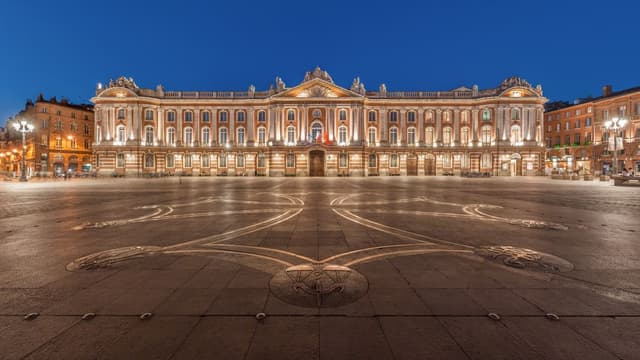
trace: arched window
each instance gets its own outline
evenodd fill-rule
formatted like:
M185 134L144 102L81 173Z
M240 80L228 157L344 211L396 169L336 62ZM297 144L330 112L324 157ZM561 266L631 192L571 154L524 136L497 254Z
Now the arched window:
M485 121L490 121L491 119L491 113L489 109L484 109L482 113L482 120Z
M492 130L491 126L483 126L481 130L481 140L484 146L485 145L491 144L492 140Z
M376 128L374 127L370 127L368 130L368 144L371 146L375 145L377 141L376 131Z
M416 118L416 113L413 111L409 111L407 114L407 118L408 122L415 122Z
M517 109L512 109L511 115L511 119L514 120L520 120L520 111Z
M295 111L293 109L289 109L287 112L287 120L290 121L294 121L295 119Z
M370 154L368 160L368 167L371 168L376 168L377 166L377 158L376 154Z
M373 122L377 121L376 120L376 112L372 110L373 111L369 111L368 116L368 121Z
M155 165L155 159L153 154L151 153L146 153L145 156L144 164L145 168L153 168Z
M146 121L150 121L154 120L154 114L153 110L149 110L149 109L145 111L145 119Z
M485 169L489 169L492 168L492 156L491 154L487 152L482 154L481 163L481 168Z
M193 120L193 112L191 111L185 111L184 114L184 121L187 122L192 122Z
M342 121L346 121L347 119L347 111L343 109L339 111L339 120Z
M145 129L145 144L148 146L153 145L154 141L154 128L151 126L146 126Z
M210 122L210 113L209 111L205 111L201 113L202 122Z
M510 140L511 144L516 144L520 142L521 140L520 131L520 127L517 125L515 125L511 127L511 129Z
M125 144L126 142L126 127L121 125L117 127L117 142L120 144Z
M243 127L237 129L237 138L236 136L237 144L240 145L245 145L246 141L245 136L245 128L241 128Z
M338 129L338 144L341 145L347 145L347 127L345 126L340 126Z
M259 111L258 114L258 122L265 122L266 120L266 112L264 111Z
M410 145L414 145L416 144L416 140L415 133L416 129L413 127L412 127L407 130L407 144Z
M398 143L398 129L395 127L391 127L389 133L389 141L391 145L397 145Z
M293 126L288 126L287 129L287 144L290 145L294 145L295 143L295 127Z
M175 144L175 128L171 127L170 126L167 130L167 143L170 145L174 146Z
M193 144L193 129L190 127L186 127L184 130L184 139L183 139L185 147L186 146L192 146Z
M245 158L244 154L238 154L236 157L236 167L239 168L244 168L245 166Z
M266 143L266 128L264 127L259 127L258 130L258 144L262 146L264 146Z
M312 133L312 139L315 141L321 141L322 139L322 137L323 129L321 124L316 122L312 125L312 129L311 135Z
M166 167L168 168L172 168L176 165L174 165L175 159L175 155L173 154L168 154L166 157Z
M210 144L210 130L208 127L204 127L203 129L202 127L202 132L201 141L202 145L207 146Z
M470 136L469 138L470 130L468 127L463 127L461 130L461 144L464 145L468 145L470 141Z
M167 114L167 121L172 122L174 122L176 117L176 115L174 111L168 111Z
M123 109L118 109L118 111L117 116L118 120L122 120L125 119L125 110ZM59 113L58 115L60 115Z
M228 136L227 129L225 128L220 128L219 131L219 144L223 146L227 144L227 134Z
M450 144L451 142L452 129L450 127L446 127L442 129L443 133L443 143L446 144Z
M434 137L434 128L432 127L427 127L425 130L425 141L426 145L431 146L433 145Z
M236 112L236 118L237 122L244 122L246 118L245 112L243 111L240 111Z

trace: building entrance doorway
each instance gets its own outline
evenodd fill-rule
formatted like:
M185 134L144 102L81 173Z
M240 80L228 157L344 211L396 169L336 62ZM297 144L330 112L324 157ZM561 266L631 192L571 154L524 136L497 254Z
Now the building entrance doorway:
M430 176L436 175L435 174L435 160L433 155L432 154L428 154L425 158L425 175Z
M309 176L324 176L324 159L325 155L323 151L318 150L310 151L309 158Z
M418 169L417 158L415 155L411 154L407 156L407 161L406 165L407 169L407 175L410 176L417 176L418 174Z

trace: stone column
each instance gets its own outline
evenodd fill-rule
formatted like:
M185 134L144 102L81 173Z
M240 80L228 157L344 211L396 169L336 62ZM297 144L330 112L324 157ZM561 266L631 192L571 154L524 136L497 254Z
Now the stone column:
M218 110L219 109L215 108L211 110L211 121L212 119L211 128L211 142L212 146L215 146L218 142L218 125L217 127L218 121Z
M388 144L387 125L387 110L384 108L380 108L379 111L379 119L380 127L379 140L382 145L384 145Z
M460 142L460 110L456 109L454 109L454 117L453 138L453 145L458 146Z
M435 128L436 134L435 144L441 145L442 141L442 134L441 136L442 130L442 110L437 108L436 113L436 130Z
M229 142L232 146L235 145L235 114L236 110L231 108L228 112L229 116L228 121L229 124L228 139Z
M193 118L194 122L193 131L193 143L196 144L201 147L204 144L201 144L200 122L200 109L196 109L195 108Z
M248 110L246 122L247 120L247 142L248 146L253 146L255 142L254 127L255 129L255 111L252 107Z
M406 109L402 109L398 111L398 116L400 117L399 126L399 137L400 143L403 147L407 145L407 124L406 113L407 113Z
M502 107L498 107L496 110L496 116L494 130L496 142L501 141L502 141L502 137L503 119L504 112Z
M157 136L158 144L162 145L164 141L164 115L162 107L160 107L156 109L156 122Z
M478 135L479 129L478 122L479 110L475 109L473 110L472 111L472 140L474 144L478 142L479 134Z
M275 127L276 121L276 108L272 106L268 110L267 115L268 113L268 137L267 142L276 140L276 130L275 132L276 125Z
M183 142L183 113L182 108L179 107L176 111L176 122L177 126L176 131L176 143L184 145Z
M418 120L417 118L418 125L417 129L418 133L418 140L420 145L424 145L425 139L424 118L424 109L420 108L419 110L418 108L417 114ZM422 171L424 171L424 168L422 168Z
M305 142L306 140L307 126L306 127L308 113L307 115L307 109L306 105L302 105L299 109L298 127L299 131L299 141L301 142Z
M333 106L329 106L325 109L326 113L327 123L328 137L329 141L336 141L335 136L337 128L336 129L335 118L335 109Z

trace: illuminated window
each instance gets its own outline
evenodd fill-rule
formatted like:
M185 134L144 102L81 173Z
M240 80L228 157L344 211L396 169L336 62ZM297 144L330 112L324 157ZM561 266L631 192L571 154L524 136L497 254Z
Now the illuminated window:
M124 144L126 141L126 128L123 126L118 126L117 129L117 142L121 144Z
M484 109L482 113L482 120L485 121L490 121L491 119L491 113L489 109Z
M291 168L295 167L295 154L291 153L288 153L286 157L286 166L287 168Z
M154 139L154 128L151 126L146 126L145 129L145 144L148 145L153 145Z
M410 145L415 145L416 141L415 136L415 128L412 127L407 130L407 144Z
M339 113L339 120L342 121L346 121L347 119L347 111L345 110L340 110Z
M175 128L171 127L167 129L167 143L172 146L175 145Z
M433 122L433 113L431 111L427 111L425 114L425 121L428 122Z
M515 144L519 142L521 139L520 128L518 125L514 125L511 129L511 136L510 140L511 144Z
M470 129L467 127L463 127L461 130L461 143L465 145L467 145L469 142L469 137Z
M339 168L347 168L348 166L348 155L345 153L341 153L339 156Z
M450 153L445 153L442 155L443 163L443 168L452 168L452 158Z
M368 130L368 141L369 145L375 145L376 143L376 128L372 127L371 126Z
M225 168L226 166L227 168L227 155L223 153L221 153L219 159L219 167Z
M123 153L118 153L116 156L116 166L117 168L121 168L125 167L125 154Z
M203 127L202 130L201 142L203 146L208 146L210 143L210 129L207 127Z
M295 127L293 126L288 126L287 129L287 144L293 145L294 143L295 145Z
M398 143L398 129L395 127L394 127L389 130L389 141L391 145L397 145Z
M425 141L426 145L430 146L433 145L434 139L434 128L432 127L427 127L425 130Z
M377 166L377 156L374 154L370 154L369 156L368 163L368 167L371 168L376 168Z
M55 140L55 147L58 148L62 148L62 138L58 137Z
M392 154L390 157L390 167L393 168L397 168L398 166L398 155L396 154Z
M345 126L340 126L338 129L338 144L341 145L346 145L347 143L347 127Z
M145 168L153 168L155 165L155 159L153 154L149 153L148 152L145 156L144 164Z
M187 146L192 146L193 144L193 129L190 127L188 127L184 129L184 145Z
M452 129L450 127L447 127L443 128L443 143L446 144L450 144L451 142Z
M320 123L314 123L312 126L312 131L311 136L312 134L312 139L316 141L321 141L322 139L322 135L323 131L322 126Z
M263 146L266 142L266 128L262 127L259 127L258 130L258 141L259 145Z
M242 145L244 145L246 141L245 140L245 129L243 128L238 128L237 131L237 136L236 141L237 139L237 144Z
M219 131L219 144L221 145L225 145L227 142L227 129L225 128L220 128Z
M489 126L483 126L481 130L481 140L484 145L486 145L490 144L492 140L492 136L491 131L492 133L492 128Z
M244 168L245 166L245 158L243 154L238 154L236 157L236 167L240 168Z
M467 169L470 167L469 162L469 155L465 153L466 154L461 154L460 161L461 159L461 168Z

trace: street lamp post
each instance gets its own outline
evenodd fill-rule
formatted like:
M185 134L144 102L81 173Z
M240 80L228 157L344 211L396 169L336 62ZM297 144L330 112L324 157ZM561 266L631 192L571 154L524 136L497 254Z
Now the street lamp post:
M22 152L21 169L21 173L20 182L27 182L26 169L26 133L32 132L34 130L34 126L32 124L28 124L25 120L21 120L12 124L15 130L22 133Z
M626 124L628 120L621 118L615 117L611 120L605 121L604 126L608 131L613 130L614 134L613 140L614 144L613 153L613 175L617 175L618 171L617 170L617 143L618 131L623 128Z

